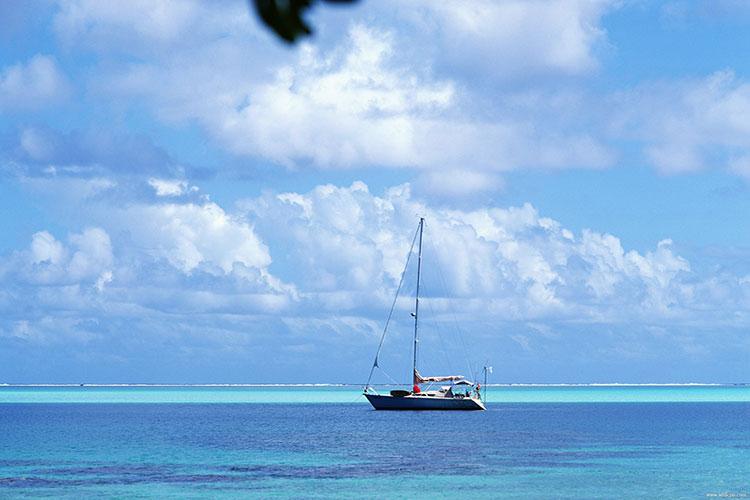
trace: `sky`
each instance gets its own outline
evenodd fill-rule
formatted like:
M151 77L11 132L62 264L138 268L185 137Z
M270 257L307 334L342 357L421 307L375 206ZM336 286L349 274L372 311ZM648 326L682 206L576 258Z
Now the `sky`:
M750 7L745 1L535 0L490 1L364 0L353 6L319 5L307 16L315 35L291 47L261 25L244 0L172 1L35 0L0 4L0 383L144 383L365 382L420 217L426 218L420 366L423 375L455 370L470 376L488 362L498 383L632 382L750 382L750 114ZM410 371L414 272L410 266L380 360L382 381L407 382Z

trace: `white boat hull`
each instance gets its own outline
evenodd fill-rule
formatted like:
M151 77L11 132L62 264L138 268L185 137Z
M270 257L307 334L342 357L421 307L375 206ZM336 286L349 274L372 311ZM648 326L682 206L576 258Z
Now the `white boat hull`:
M434 397L423 395L409 395L400 397L389 395L383 395L366 393L364 394L375 410L453 410L466 411L485 410L485 407L481 400L472 398L462 398Z

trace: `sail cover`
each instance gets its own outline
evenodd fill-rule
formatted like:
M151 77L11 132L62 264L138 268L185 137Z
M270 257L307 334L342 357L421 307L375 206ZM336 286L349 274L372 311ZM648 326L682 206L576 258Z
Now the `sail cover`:
M421 376L419 372L415 368L414 373L414 384L424 383L429 382L436 382L457 381L465 379L462 375L438 376L431 376L425 377Z

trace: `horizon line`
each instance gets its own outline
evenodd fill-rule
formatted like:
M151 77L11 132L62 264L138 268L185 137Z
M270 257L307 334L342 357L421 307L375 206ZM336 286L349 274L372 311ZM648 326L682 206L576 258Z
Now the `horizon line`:
M0 387L127 387L249 387L261 388L266 387L363 387L367 384L359 383L0 383ZM750 382L687 382L683 383L673 382L631 383L627 382L594 382L590 383L487 383L486 387L717 387L740 386L750 386ZM406 385L410 384L369 384L373 387L384 387Z

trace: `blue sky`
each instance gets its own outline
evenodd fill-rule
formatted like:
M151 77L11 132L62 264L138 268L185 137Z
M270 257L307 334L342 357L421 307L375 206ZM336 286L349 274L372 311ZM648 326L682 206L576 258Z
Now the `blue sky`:
M244 1L124 2L79 1L4 2L0 15L0 382L363 382L419 215L427 217L426 300L423 370L467 370L453 330L457 322L471 359L494 364L498 382L736 382L750 379L750 68L748 63L750 7L739 1L532 1L410 2L364 0L354 7L319 7L309 16L317 35L291 48L280 43L259 25ZM400 381L408 377L410 304L402 302L386 346L390 361L385 371Z

